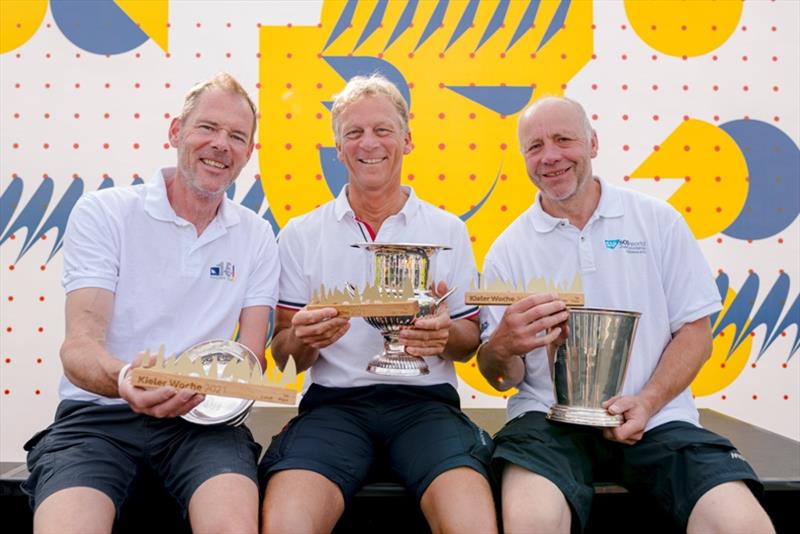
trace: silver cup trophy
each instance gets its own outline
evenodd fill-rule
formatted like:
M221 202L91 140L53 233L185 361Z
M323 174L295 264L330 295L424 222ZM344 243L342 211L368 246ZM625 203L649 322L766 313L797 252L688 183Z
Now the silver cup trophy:
M251 371L255 368L263 372L260 362L250 349L240 343L229 340L213 340L199 343L191 347L181 354L178 358L188 358L191 363L199 359L206 374L211 370L212 364L216 364L217 375L210 378L223 378L226 366L240 360L247 363ZM193 409L182 417L189 422L205 425L224 424L235 426L242 424L247 418L254 403L253 400L243 399L213 395L206 395L205 399Z
M572 308L570 312L568 323L569 331L567 341L557 349L553 370L553 379L556 402L550 409L547 418L555 421L599 427L616 427L623 423L622 415L611 415L602 407L602 403L620 393L626 372L640 314L636 312L586 308Z
M400 330L412 326L417 318L435 313L441 300L436 298L428 288L430 264L433 257L438 251L451 249L441 245L392 243L358 243L351 246L366 250L371 253L371 284L381 293L394 298L399 298L410 285L414 298L419 304L419 310L415 315L399 316L374 316L364 317L365 321L380 332L384 339L384 349L369 362L367 371L380 375L409 377L429 374L429 368L423 358L408 355L403 344L398 341L397 337Z

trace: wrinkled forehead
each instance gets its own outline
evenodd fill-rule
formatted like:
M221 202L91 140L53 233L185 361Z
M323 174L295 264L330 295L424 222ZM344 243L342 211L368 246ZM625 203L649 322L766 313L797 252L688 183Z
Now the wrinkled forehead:
M584 138L586 134L580 111L568 101L555 101L545 103L533 109L524 116L519 124L518 134L521 141L529 141L533 139L540 139L551 138L557 135L567 135L571 137Z

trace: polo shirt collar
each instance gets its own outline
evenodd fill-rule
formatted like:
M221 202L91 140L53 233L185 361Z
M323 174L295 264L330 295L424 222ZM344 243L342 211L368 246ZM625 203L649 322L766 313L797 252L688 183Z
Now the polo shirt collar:
M355 219L355 214L350 204L347 195L347 188L350 186L346 184L339 193L334 202L334 213L337 221L341 221L345 215L349 215ZM401 189L408 194L407 200L397 215L403 216L404 222L409 221L420 207L420 201L413 189L409 186L401 186Z
M599 177L594 177L599 183L601 187L601 196L597 207L589 220L600 218L608 218L619 217L624 214L623 204L620 192L615 187L611 186L603 179ZM543 210L541 202L541 192L538 192L534 203L528 211L528 217L532 225L537 232L544 233L550 232L563 222L565 219L557 218L550 215Z
M166 189L165 174L175 175L175 167L167 167L158 170L149 182L143 185L145 189L144 210L152 217L159 220L178 223L182 220L175 212L169 201ZM212 223L216 221L226 227L230 227L239 223L241 217L231 206L232 202L226 194Z

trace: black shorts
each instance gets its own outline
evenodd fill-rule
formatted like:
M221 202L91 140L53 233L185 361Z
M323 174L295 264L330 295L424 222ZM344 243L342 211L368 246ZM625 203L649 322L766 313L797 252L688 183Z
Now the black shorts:
M189 501L197 488L205 481L217 475L228 473L242 474L257 482L256 467L261 448L254 440L249 430L243 426L234 427L225 425L204 426L190 423L180 418L159 419L133 412L127 404L101 405L86 402L65 400L59 404L53 424L26 443L29 477L21 487L30 497L31 507L35 510L48 496L62 489L83 486L94 488L109 496L116 508L117 514L141 469L150 469L163 482L168 493L175 497L184 515L188 514Z
M469 467L488 478L493 443L489 435L478 427L460 410L458 392L448 384L429 386L378 385L348 388L330 388L313 384L302 398L298 414L272 441L259 466L259 478L264 489L271 474L280 470L301 469L317 472L338 485L347 504L374 472L386 473L406 486L419 500L429 485L439 474L457 467Z
M583 530L588 519L594 494L593 481L607 481L617 483L632 491L647 495L674 520L677 527L685 531L689 516L696 502L710 489L725 482L742 480L759 499L763 489L754 471L728 439L686 422L670 422L649 430L637 444L630 446L604 439L601 430L585 426L554 422L545 419L545 413L528 412L510 421L495 437L496 446L491 467L499 478L507 461L543 476L553 482L565 496L571 508L575 530Z

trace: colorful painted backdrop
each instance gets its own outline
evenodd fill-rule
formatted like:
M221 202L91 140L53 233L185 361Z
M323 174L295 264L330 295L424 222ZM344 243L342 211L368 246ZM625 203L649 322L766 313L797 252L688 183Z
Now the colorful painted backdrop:
M261 111L256 154L229 193L233 199L258 212L278 230L287 221L334 197L347 178L335 157L329 111L331 98L353 74L381 71L396 83L410 103L414 149L405 162L402 179L425 199L461 217L468 225L478 265L495 236L530 204L536 191L526 176L514 137L518 113L530 102L546 94L564 94L584 103L598 133L600 150L594 169L607 179L665 199L683 213L715 272L724 308L714 319L714 354L692 386L700 406L713 408L800 440L800 303L797 289L800 278L800 121L796 99L800 85L800 3L789 1L408 0L246 1L2 0L0 12L0 461L22 460L24 439L50 422L57 402L58 351L64 329L60 250L64 226L75 201L87 191L139 182L176 158L167 141L167 128L189 86L223 69L238 77L258 102ZM504 406L504 399L489 388L471 362L458 366L464 406Z

